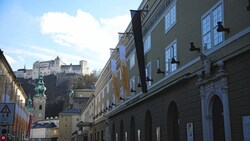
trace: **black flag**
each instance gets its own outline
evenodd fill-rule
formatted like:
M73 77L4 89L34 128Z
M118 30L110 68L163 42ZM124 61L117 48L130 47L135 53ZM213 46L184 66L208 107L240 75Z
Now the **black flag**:
M138 63L139 68L140 78L141 82L142 90L143 93L147 93L147 88L145 72L145 66L144 53L144 49L142 37L141 17L141 11L139 10L130 10L132 19L132 25L134 37L136 50Z

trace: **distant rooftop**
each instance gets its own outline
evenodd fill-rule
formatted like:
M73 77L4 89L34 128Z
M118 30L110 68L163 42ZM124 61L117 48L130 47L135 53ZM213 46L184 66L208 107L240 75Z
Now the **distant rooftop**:
M54 122L48 123L40 123L36 122L36 124L35 122L32 128L53 128L57 127L55 123Z
M76 114L80 114L81 110L82 109L65 109L65 110L59 113L59 115L65 115Z

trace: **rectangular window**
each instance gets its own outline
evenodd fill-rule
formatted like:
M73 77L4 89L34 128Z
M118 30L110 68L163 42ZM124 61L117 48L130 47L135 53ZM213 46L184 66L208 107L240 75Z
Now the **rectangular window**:
M217 32L217 28L218 26L217 22L222 22L223 18L222 11L222 4L220 3L218 4L216 4L215 7L211 8L206 14L202 16L202 41L203 51L206 51L214 47L223 41L223 33L221 32Z
M107 94L107 86L105 86L103 91L104 95Z
M218 25L217 22L222 22L222 6L221 4L213 10L213 29L214 31L213 42L214 40L213 45L216 45L222 42L222 36L223 38L222 33L223 32L217 32Z
M129 60L130 62L130 69L132 69L135 65L135 53L133 53L130 58Z
M171 61L173 57L177 62L177 50L176 52L177 48L176 41L174 42L168 46L165 50L166 64L166 75L167 75L172 72L176 70L177 68L177 64L171 64Z
M148 52L150 50L151 46L151 35L148 35L144 41L144 54Z
M109 104L109 99L107 99L106 102L106 107L109 108L110 102Z
M149 86L151 86L151 81L152 83L151 79L152 81L151 74L151 63L148 63L145 68L146 78L148 87Z
M122 78L122 74L120 69L119 73L120 81Z
M114 94L112 96L112 103L110 104L116 104L116 100Z
M165 19L165 32L167 33L170 29L170 28L174 26L176 22L176 4L175 3L171 6L170 6L166 14Z
M118 133L116 133L116 141L118 141Z
M120 89L120 97L123 98L124 98L124 92L122 86Z
M131 94L134 95L135 91L134 93L135 89L135 76L133 76L130 80L130 86Z
M101 94L102 94L102 98L104 98L104 91L102 91Z
M138 73L137 80L137 87L141 86L140 77L140 75Z
M128 135L126 131L125 134L125 141L128 141Z
M110 88L109 83L107 83L106 89L107 91L106 92L108 95L109 91L109 86Z
M135 89L135 77L132 77L130 80L130 89Z
M138 135L138 141L141 141L141 131L139 130L137 131Z
M102 103L102 112L104 109L104 103Z

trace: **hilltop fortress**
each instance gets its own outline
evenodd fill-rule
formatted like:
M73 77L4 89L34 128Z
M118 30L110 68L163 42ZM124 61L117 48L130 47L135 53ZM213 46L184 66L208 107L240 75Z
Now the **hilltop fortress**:
M54 60L46 61L37 61L33 63L33 69L26 69L24 66L24 69L19 69L16 71L14 71L16 77L21 78L28 79L32 78L33 79L37 79L39 71L44 76L46 76L52 74L56 75L60 73L72 74L76 74L81 75L89 74L89 69L87 65L87 61L83 60L79 61L79 65L71 65L73 64L67 65L57 56Z

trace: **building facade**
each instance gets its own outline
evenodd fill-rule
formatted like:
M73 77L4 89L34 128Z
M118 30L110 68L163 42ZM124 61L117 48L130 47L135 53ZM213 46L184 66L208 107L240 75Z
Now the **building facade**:
M81 114L80 122L77 123L77 128L78 126L77 134L72 138L76 138L77 141L87 141L92 139L93 137L93 132L91 127L95 124L93 123L94 119L94 111L95 107L94 102L94 94L93 96L92 94L87 103L82 110L80 116Z
M61 112L59 114L59 138L60 141L79 140L83 139L82 132L77 132L80 131L81 131L78 125L78 123L82 121L81 118L82 109L87 105L88 105L90 97L92 97L94 90L92 89L76 89L74 90L70 89L68 93L68 103L65 109Z
M40 120L34 123L30 132L30 139L33 141L38 141L36 140L45 141L56 141L58 140L59 128L59 121L58 117L52 118L54 117L47 117L46 119Z
M65 110L59 113L59 138L57 138L61 141L67 141L71 140L72 135L76 130L77 132L77 126L76 126L77 124L80 120L80 109L65 109Z
M87 61L83 60L82 59L79 63L79 65L71 65L73 64L67 65L57 56L54 60L46 61L37 61L33 63L33 69L26 69L24 66L24 69L20 69L14 72L17 77L21 78L30 79L28 78L37 79L38 79L39 72L40 73L45 76L53 74L54 75L56 75L60 73L72 74L76 74L81 75L89 74L89 69L87 63Z
M14 115L13 123L9 123L7 126L3 121L5 121L2 119L5 115L2 113L6 110L1 109L1 121L0 127L2 127L6 125L8 129L9 138L12 140L18 141L22 141L28 138L29 138L29 129L30 131L29 125L30 117L30 113L25 105L25 102L27 98L26 94L23 89L21 85L17 80L12 69L11 68L4 55L2 50L0 50L0 104L4 107L5 103L12 104L14 104L15 108Z
M243 141L249 138L250 105L249 103L250 97L248 92L250 89L249 60L250 50L250 22L249 1L230 1L226 0L194 1L165 0L161 1L153 0L143 0L138 9L131 11L132 21L128 26L124 34L124 40L120 41L103 70L96 84L96 88L94 102L95 107L94 111L93 124L90 128L89 136L91 141L101 141L104 139L114 141L150 141L155 140L159 141L174 140L179 141L184 140L211 141L222 140L229 141L236 140ZM125 47L125 63L121 52L124 45ZM128 92L127 80L129 83L129 94Z

